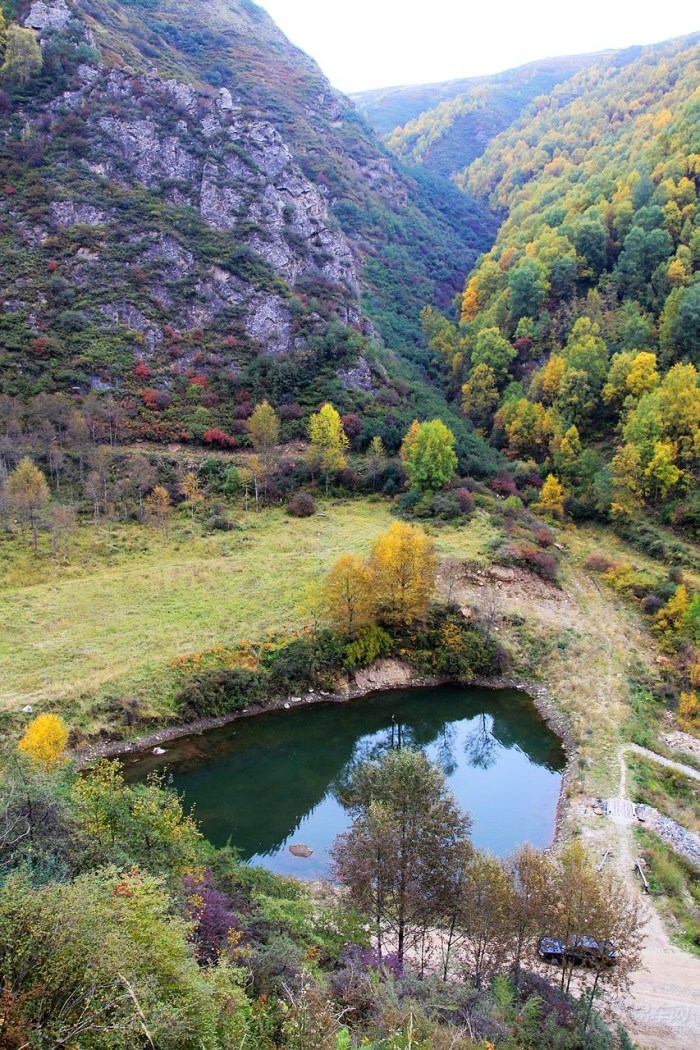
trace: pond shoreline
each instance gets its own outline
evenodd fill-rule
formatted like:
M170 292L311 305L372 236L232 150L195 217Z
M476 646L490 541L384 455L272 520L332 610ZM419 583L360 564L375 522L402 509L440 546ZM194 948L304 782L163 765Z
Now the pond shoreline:
M562 841L569 788L572 778L577 749L573 735L561 711L546 687L535 681L503 676L485 677L463 680L447 675L430 677L416 675L410 665L398 660L379 660L370 667L357 672L347 688L333 692L314 690L300 697L279 698L220 716L198 719L188 723L168 726L130 741L113 741L92 744L74 755L79 769L84 769L100 758L117 758L150 750L182 737L199 735L242 719L304 706L335 703L341 704L390 690L447 686L490 689L516 689L528 695L545 723L560 738L566 757L557 806L552 846Z
M410 672L410 676L393 682L388 679L380 684L356 684L335 692L312 690L300 697L287 696L256 704L224 715L207 717L180 724L173 724L132 740L113 740L88 744L85 748L76 750L73 754L79 769L85 768L100 758L112 758L144 751L183 737L196 735L225 726L241 719L254 717L276 711L326 703L345 703L391 689L434 687L449 685L478 686L489 687L489 679L464 682L449 676L421 677L413 675L407 664L400 665ZM379 665L390 662L398 665L400 661L378 661Z

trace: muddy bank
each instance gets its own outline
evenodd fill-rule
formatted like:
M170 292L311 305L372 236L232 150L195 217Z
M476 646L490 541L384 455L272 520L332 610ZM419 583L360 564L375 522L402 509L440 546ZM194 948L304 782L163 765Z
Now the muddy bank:
M120 756L146 750L181 737L194 735L224 726L240 719L253 717L276 710L290 709L297 706L325 703L343 703L386 690L419 687L434 687L453 684L476 685L480 683L460 682L448 676L428 677L417 676L408 664L394 659L378 660L372 665L355 673L347 685L335 691L312 690L300 696L291 696L274 699L219 716L199 719L186 723L170 725L132 740L117 740L91 743L73 753L81 769L99 758Z
M340 704L388 690L451 685L489 689L516 689L529 695L543 719L562 741L567 760L567 764L562 777L562 787L556 813L555 842L560 836L576 747L570 730L558 707L547 690L541 684L516 678L502 677L487 677L470 680L458 680L449 676L428 677L417 675L407 663L394 659L384 659L356 672L348 682L334 692L314 690L300 696L281 698L258 704L222 716L200 719L187 723L166 726L161 729L134 739L92 743L74 755L81 769L102 757L118 757L159 747L181 737L203 733L239 720L278 710L290 710L297 706L336 703Z

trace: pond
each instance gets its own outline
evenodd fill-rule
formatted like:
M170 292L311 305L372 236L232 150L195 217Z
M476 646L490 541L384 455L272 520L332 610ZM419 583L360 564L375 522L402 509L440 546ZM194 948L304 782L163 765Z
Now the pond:
M227 726L167 743L165 756L133 755L125 757L127 780L138 780L154 769L167 769L177 790L183 792L208 838L217 845L234 844L244 859L279 873L314 879L328 874L328 848L337 834L347 828L350 818L339 797L352 765L400 743L421 748L444 772L461 807L473 817L472 839L476 845L502 856L525 841L541 848L551 844L565 756L561 742L542 719L530 697L520 691L443 687L408 689L379 693L348 703L297 704L290 708L234 721ZM310 858L292 856L288 847L300 843L314 850Z

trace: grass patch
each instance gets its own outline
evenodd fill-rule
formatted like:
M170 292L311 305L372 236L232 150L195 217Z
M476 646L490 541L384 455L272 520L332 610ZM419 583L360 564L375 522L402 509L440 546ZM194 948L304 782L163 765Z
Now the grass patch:
M318 617L320 588L329 565L343 552L367 553L376 536L395 520L386 501L355 500L324 502L320 514L308 519L294 519L277 509L239 515L239 529L207 536L185 516L173 526L167 538L141 525L115 525L104 531L82 526L68 565L55 567L48 558L34 563L24 584L19 573L28 560L24 549L8 562L15 567L14 582L0 593L0 716L11 727L23 705L60 711L71 724L92 732L110 725L124 702L138 701L140 716L156 720L170 712L175 680L169 667L176 657L220 644L228 646L242 639L260 638L271 631L293 630ZM465 525L436 528L434 535L439 555L483 560L494 531L486 515L477 513Z
M660 744L658 737L660 706L650 691L646 689L633 687L630 692L630 703L628 723L629 733L629 739L638 745L671 757L670 752Z
M635 829L635 835L646 863L646 873L650 889L670 921L675 933L675 938L682 947L700 956L700 872L689 863L677 855L653 833L642 829Z
M627 757L632 797L634 801L648 804L692 831L700 833L700 795L697 782L675 770L663 767L638 755L630 754Z

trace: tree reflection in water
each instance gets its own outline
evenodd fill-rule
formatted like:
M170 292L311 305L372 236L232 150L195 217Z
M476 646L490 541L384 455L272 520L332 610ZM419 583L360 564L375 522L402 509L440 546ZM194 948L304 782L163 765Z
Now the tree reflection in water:
M551 839L564 755L559 739L547 728L528 696L515 690L496 691L442 687L382 693L342 706L331 704L284 710L237 722L207 733L169 742L166 756L130 756L125 769L130 780L142 779L155 768L172 773L175 788L184 792L207 836L219 845L232 841L243 856L279 872L322 878L327 872L327 850L337 833L347 827L348 782L358 763L377 759L397 746L420 749L445 772L460 805L474 816L474 841L501 855L523 840L545 846ZM314 849L312 858L302 862L289 855L288 845L298 840Z
M492 766L496 760L499 745L492 733L487 715L482 712L475 721L475 726L467 733L464 745L464 751L471 765L477 768L485 770Z

